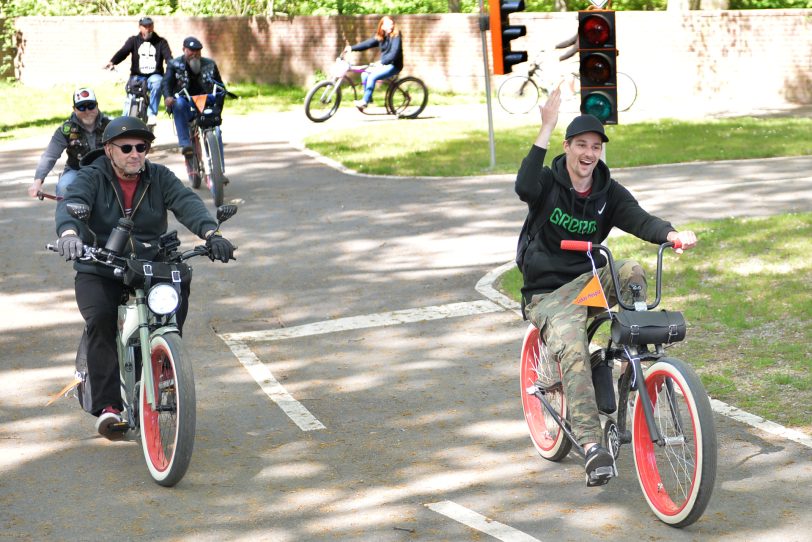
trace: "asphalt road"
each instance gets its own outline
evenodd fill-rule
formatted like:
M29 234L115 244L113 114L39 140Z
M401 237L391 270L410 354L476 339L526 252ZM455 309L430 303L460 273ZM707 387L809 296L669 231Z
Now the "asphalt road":
M718 414L719 468L713 499L700 522L681 531L665 526L648 510L635 477L630 448L621 450L620 476L604 488L585 488L581 462L573 455L556 465L539 458L527 436L519 400L518 355L525 325L514 312L495 305L473 288L485 275L511 259L524 210L513 194L511 175L434 179L357 177L328 167L289 143L311 128L301 113L226 122L227 197L241 204L239 214L222 228L239 246L237 263L196 262L192 306L183 338L194 360L198 405L196 450L188 474L175 489L161 488L151 481L137 442L110 443L94 434L93 422L71 397L43 406L70 379L81 323L74 301L70 266L43 248L53 237L53 205L24 195L42 146L8 145L0 151L0 310L0 540L348 540L353 541L456 540L774 540L783 542L812 540L812 447L802 437L791 440ZM651 210L675 221L809 209L812 202L811 158L617 170L616 175ZM183 172L180 155L159 148L152 158ZM379 121L342 111L341 115L369 123Z

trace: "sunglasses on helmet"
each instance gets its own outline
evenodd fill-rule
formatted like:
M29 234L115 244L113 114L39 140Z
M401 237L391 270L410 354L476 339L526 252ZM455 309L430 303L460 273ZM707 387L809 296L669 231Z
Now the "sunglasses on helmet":
M149 149L149 145L145 143L134 144L127 144L119 145L115 143L111 142L111 144L121 149L124 154L130 154L134 148L139 154L145 153Z
M91 111L96 109L97 105L97 104L92 102L90 103L80 104L75 106L78 111L82 111L83 112L87 110L91 110Z

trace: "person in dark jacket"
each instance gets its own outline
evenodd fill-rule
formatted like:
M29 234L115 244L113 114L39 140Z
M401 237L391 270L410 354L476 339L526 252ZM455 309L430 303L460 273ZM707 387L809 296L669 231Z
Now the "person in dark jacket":
M125 289L121 278L115 277L112 268L78 260L83 254L83 243L94 242L103 247L121 217L127 217L135 223L127 250L142 259L153 259L157 254L160 238L168 229L168 211L172 211L178 221L199 237L205 239L213 258L225 263L233 258L233 245L216 231L217 224L198 195L188 189L167 167L145 160L154 136L141 120L135 117L120 117L111 121L104 132L102 142L105 146L87 157L74 183L69 186L63 200L58 203L55 217L58 253L68 260L75 260L75 293L78 307L86 323L88 373L93 405L100 407L91 413L99 417L95 427L100 434L111 439L122 436L110 427L120 421L122 408L116 342L117 309ZM67 212L67 203L81 203L90 206L90 215L86 226ZM189 284L182 285L182 303L177 314L178 325L182 329L188 307Z
M362 110L366 108L372 100L373 91L377 81L395 75L403 69L403 56L401 31L390 16L384 16L379 21L375 35L371 38L355 45L348 45L344 50L345 54L351 51L361 51L376 47L381 49L380 63L371 65L362 75L362 84L364 88L363 98L355 102L356 107Z
M164 65L172 59L171 49L166 39L154 32L154 21L149 17L142 17L139 21L139 33L127 39L124 44L113 56L104 68L111 69L129 56L131 57L130 73L132 78L139 79L146 79L150 94L147 125L153 125L157 124L157 117L161 96L162 79L164 74ZM125 110L122 114L126 115L130 112Z
M65 151L67 156L65 167L57 182L56 195L63 196L66 188L75 178L80 167L81 159L91 151L101 146L102 133L109 121L108 117L100 112L94 91L89 88L79 88L73 94L73 111L69 119L56 129L46 149L41 156L34 175L34 180L27 190L30 197L36 197L41 190L45 179Z
M174 59L169 63L162 90L166 107L173 115L179 144L184 155L192 154L189 123L194 117L196 111L195 106L182 91L185 89L189 96L208 95L206 103L210 105L220 98L213 95L215 84L222 85L222 78L214 60L202 57L201 51L204 46L197 38L189 36L183 41L183 55ZM222 158L222 141L220 127L217 125L217 134L220 142Z
M564 153L555 157L547 168L543 164L551 134L557 123L560 104L560 90L556 89L541 110L542 124L537 138L520 167L514 188L521 200L527 203L530 213L552 208L552 213L528 246L523 263L523 303L527 304L525 314L540 331L544 343L559 357L566 399L574 434L586 453L585 469L597 486L607 482L612 475L598 475L597 469L615 464L612 455L600 442L602 434L593 385L586 329L587 318L601 309L571 303L593 277L592 265L583 253L561 250L560 240L569 239L603 243L614 226L653 244L679 240L684 250L693 247L697 240L692 231L678 232L671 224L646 212L627 189L612 178L609 169L600 157L608 138L600 121L592 115L579 115L568 125L563 144ZM632 305L631 284L641 286L641 298L645 300L646 280L641 264L630 260L617 260L622 299ZM594 254L595 264L609 305L617 304L605 259L602 255ZM553 207L543 205L548 197L556 197Z

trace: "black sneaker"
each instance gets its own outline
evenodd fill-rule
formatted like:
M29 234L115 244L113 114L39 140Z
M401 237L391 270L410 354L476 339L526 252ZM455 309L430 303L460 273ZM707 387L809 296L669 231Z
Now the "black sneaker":
M600 486L606 484L613 477L617 474L615 466L614 458L610 452L604 447L600 445L594 445L587 454L585 461L586 481L588 487Z

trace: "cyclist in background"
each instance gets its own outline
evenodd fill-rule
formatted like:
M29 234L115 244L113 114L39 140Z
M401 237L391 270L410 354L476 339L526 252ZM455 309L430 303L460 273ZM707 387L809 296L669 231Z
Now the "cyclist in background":
M56 187L56 196L63 196L67 187L76 178L82 158L91 151L102 146L101 140L103 132L110 120L107 116L101 113L93 90L89 88L79 88L73 94L73 111L69 119L62 124L53 134L48 146L41 156L34 175L34 180L27 190L30 197L36 197L41 190L45 179L63 153L67 151L67 161Z
M167 41L154 32L154 21L149 17L142 17L139 21L139 33L127 39L121 49L115 53L105 68L110 69L124 60L127 56L131 56L131 65L130 69L131 79L146 79L150 95L147 125L154 126L157 122L157 117L161 94L161 87L165 63L172 59L171 51ZM126 115L130 112L125 110L122 115Z
M193 155L190 136L189 124L196 114L195 105L181 91L185 89L190 96L201 95L209 95L212 100L217 99L213 95L215 84L223 84L217 65L214 60L202 57L201 52L203 45L196 37L187 37L183 43L183 55L174 59L169 63L163 83L163 92L166 108L174 117L175 124L179 147L184 155ZM220 140L221 153L222 157L222 140Z
M403 60L402 39L400 30L390 16L384 16L379 21L375 35L371 38L355 45L347 45L344 50L345 54L351 51L361 51L376 47L381 49L380 63L371 64L367 70L362 74L362 82L364 89L363 98L355 101L355 106L362 110L366 108L372 100L373 91L377 81L393 76L400 72L403 67Z

